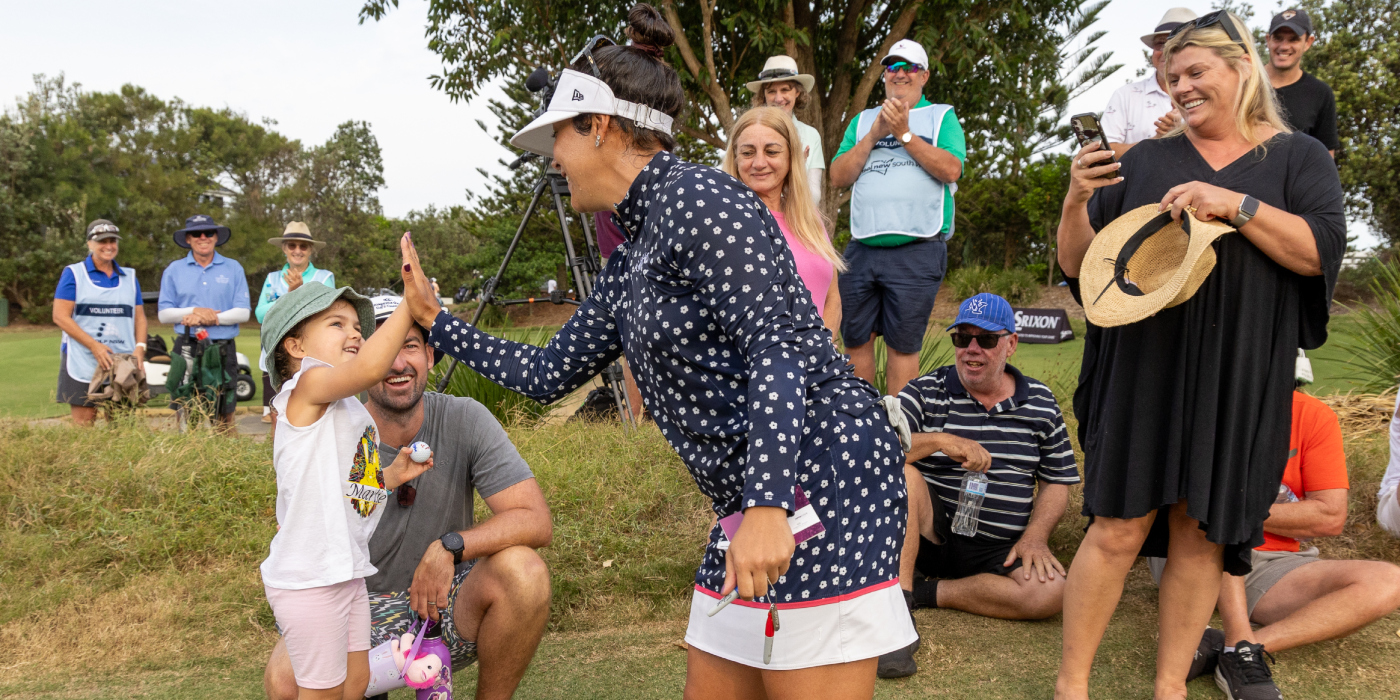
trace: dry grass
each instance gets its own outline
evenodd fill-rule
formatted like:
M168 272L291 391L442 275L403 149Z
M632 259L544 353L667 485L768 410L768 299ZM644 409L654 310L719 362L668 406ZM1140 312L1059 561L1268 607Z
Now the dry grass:
M108 698L261 697L261 666L274 637L256 568L274 530L270 446L241 438L154 433L136 425L90 430L36 429L0 423L0 642L9 652L0 664L0 696ZM555 595L551 628L517 696L524 698L628 698L677 696L684 677L684 631L688 592L710 518L705 502L653 425L629 434L608 424L573 423L546 427L517 425L509 433L538 476L555 516L555 541L543 554L551 568ZM1031 623L1002 622L940 609L917 613L925 644L917 659L924 671L910 679L879 684L877 697L1049 697L1058 655L1060 619ZM1283 653L1275 672L1289 697L1328 698L1391 697L1400 677L1400 616L1393 615L1352 637ZM1134 571L1100 654L1093 682L1099 697L1148 697L1155 653L1156 591L1142 566ZM1352 480L1351 516L1345 535L1318 542L1325 556L1400 560L1400 543L1374 526L1375 493L1389 453L1383 433L1367 431L1346 441ZM1083 534L1077 494L1050 544L1068 564ZM457 693L469 697L476 676L474 669L458 675ZM1192 698L1220 697L1208 681L1192 685ZM78 663L52 665L54 649Z

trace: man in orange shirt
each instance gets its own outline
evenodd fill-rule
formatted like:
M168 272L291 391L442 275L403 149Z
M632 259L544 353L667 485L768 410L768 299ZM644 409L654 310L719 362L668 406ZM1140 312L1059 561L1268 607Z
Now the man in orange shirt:
M1349 484L1338 418L1326 404L1296 390L1293 395L1292 426L1289 456L1276 502L1264 523L1265 543L1253 551L1253 570L1244 577L1224 575L1217 607L1225 630L1206 629L1187 680L1214 671L1217 683L1231 700L1281 699L1264 659L1264 649L1275 652L1350 634L1400 608L1400 568L1388 562L1320 559L1312 538L1340 535L1346 522ZM1306 358L1300 358L1299 386L1311 380L1310 366L1305 373Z

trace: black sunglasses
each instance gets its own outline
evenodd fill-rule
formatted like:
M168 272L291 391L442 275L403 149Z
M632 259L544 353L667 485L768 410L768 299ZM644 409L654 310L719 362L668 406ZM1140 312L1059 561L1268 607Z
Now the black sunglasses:
M1248 52L1248 48L1234 26L1234 22L1229 20L1229 12L1225 10L1217 10L1185 23L1171 30L1167 37L1168 41L1190 28L1199 29L1219 24L1231 40L1238 44Z
M955 348L964 349L969 347L974 340L983 349L989 350L995 348L1001 339L1012 334L1010 333L988 334L974 334L959 332L952 332L951 339Z
M616 45L615 41L604 35L596 35L588 41L577 55L571 60L569 65L577 64L581 58L587 57L593 76L601 80L601 75L593 55L593 51L610 46Z
M186 233L186 238L194 238L217 237L218 232L214 230L201 230L197 231L190 231Z

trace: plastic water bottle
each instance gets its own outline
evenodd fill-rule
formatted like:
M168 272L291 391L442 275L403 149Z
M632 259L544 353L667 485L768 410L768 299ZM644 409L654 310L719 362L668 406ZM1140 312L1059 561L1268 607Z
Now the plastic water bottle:
M970 471L962 478L958 508L952 523L952 532L958 535L971 537L976 534L981 507L986 493L989 481L986 475L981 472Z

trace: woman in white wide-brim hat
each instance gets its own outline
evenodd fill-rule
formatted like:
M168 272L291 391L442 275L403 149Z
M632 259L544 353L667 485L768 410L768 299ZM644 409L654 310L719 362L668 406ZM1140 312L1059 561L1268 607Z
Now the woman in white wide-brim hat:
M315 267L311 261L313 254L326 246L326 241L315 240L305 222L294 221L287 223L281 236L267 239L269 244L277 245L284 253L287 262L280 268L267 274L255 311L256 319L261 323L277 300L306 283L313 282L335 288L335 278L333 272ZM268 374L269 368L265 366L265 359L260 357L260 369L263 373L263 422L272 422L271 407L274 393Z
M1232 15L1220 11L1183 23L1163 47L1167 85L1182 120L1169 135L1139 143L1114 165L1095 142L1076 153L1058 235L1058 259L1076 297L1087 307L1110 303L1119 309L1089 327L1074 406L1085 456L1083 512L1092 519L1066 582L1062 660L1055 695L1061 699L1087 699L1091 664L1137 555L1166 556L1162 579L1155 698L1185 698L1188 677L1202 673L1218 649L1196 654L1216 603L1222 570L1239 576L1249 572L1288 458L1295 359L1298 348L1315 349L1325 341L1331 295L1346 243L1343 194L1333 161L1321 143L1286 127L1247 28ZM1177 275L1152 258L1165 249L1144 243L1138 251L1089 251L1104 230L1126 242L1134 230L1169 237L1217 237L1175 247L1181 264L1194 269L1214 257L1208 276ZM1150 204L1188 225L1162 227L1137 209ZM1111 256L1116 267L1104 275L1091 268ZM1155 298L1154 308L1131 308L1145 297ZM1129 224L1109 225L1128 214Z
M801 73L794 59L784 54L768 58L757 80L746 83L746 88L753 94L752 103L754 107L766 106L780 108L793 118L802 141L808 186L815 203L820 203L822 197L823 177L826 165L820 132L796 118L794 111L807 107L816 79L810 74Z
M872 698L879 656L916 642L911 616L898 584L898 565L906 519L904 452L877 393L857 377L833 345L776 222L753 192L729 174L673 156L675 119L687 101L677 74L659 59L673 32L655 8L640 3L629 12L631 46L592 47L560 77L547 110L513 137L512 145L550 157L569 183L572 207L581 212L612 211L626 238L609 259L592 292L560 332L542 348L492 337L440 310L406 235L405 298L435 346L500 385L546 402L563 398L625 353L651 415L718 516L695 577L688 631L686 697ZM711 614L729 591L737 590L740 599Z

